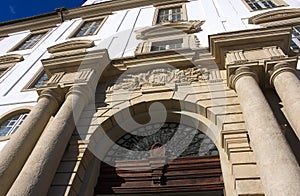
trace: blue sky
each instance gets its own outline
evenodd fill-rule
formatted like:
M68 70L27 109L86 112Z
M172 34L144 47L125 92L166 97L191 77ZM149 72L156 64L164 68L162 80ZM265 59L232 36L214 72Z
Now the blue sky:
M51 12L53 12L56 8L64 6L67 8L72 8L81 6L85 1L86 0L3 0L2 2L1 0L0 13L0 22L2 22L17 19L36 15Z

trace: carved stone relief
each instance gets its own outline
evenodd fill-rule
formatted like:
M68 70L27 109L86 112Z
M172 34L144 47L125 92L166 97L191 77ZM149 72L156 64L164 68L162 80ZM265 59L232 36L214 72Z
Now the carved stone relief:
M125 74L120 77L115 83L107 88L107 92L119 90L129 90L129 91L142 89L140 88L145 87L164 86L173 85L187 85L193 82L197 82L204 81L211 82L220 81L220 76L217 72L219 70L209 70L205 68L198 68L194 67L183 70L168 68L158 68L150 70L144 72L136 73Z

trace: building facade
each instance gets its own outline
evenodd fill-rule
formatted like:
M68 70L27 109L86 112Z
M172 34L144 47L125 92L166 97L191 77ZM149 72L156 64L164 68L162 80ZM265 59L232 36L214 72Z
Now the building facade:
M0 195L190 195L285 195L298 196L300 191L300 141L300 124L297 118L300 113L300 86L297 70L300 42L300 0L195 0L191 1L173 0L107 0L101 1L87 0L81 7L70 9L61 8L52 13L0 23Z

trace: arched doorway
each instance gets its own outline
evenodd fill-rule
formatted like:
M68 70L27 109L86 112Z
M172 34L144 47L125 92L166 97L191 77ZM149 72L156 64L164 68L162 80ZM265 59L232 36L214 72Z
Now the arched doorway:
M101 163L99 179L95 189L95 195L116 195L120 194L137 195L202 195L223 195L224 189L221 167L218 149L214 143L206 134L195 128L187 125L171 122L156 123L137 128L131 132L124 135L117 140L115 145L110 148L106 154L105 159L105 163Z

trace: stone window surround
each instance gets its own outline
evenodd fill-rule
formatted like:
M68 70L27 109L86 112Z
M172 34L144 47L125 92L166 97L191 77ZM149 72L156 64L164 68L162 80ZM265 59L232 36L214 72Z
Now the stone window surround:
M35 88L34 85L41 76L43 74L44 70L43 68L41 69L35 73L35 74L24 87L21 91L24 92L24 91L28 91L37 90L36 86Z
M47 30L43 30L33 31L31 32L24 38L12 48L7 52L15 52L29 50L33 49L46 35L50 30L51 29L45 29ZM42 35L40 39L30 48L26 49L18 50L16 49L21 45L29 38L30 38L30 36L35 34L39 34L42 33L45 35Z
M16 108L5 113L0 116L0 125L8 119L14 116L22 113L27 113L25 112L29 113L31 111L32 107L19 107L21 108ZM3 141L8 140L10 139L12 134L11 135L5 136L0 136L0 142Z
M254 10L247 4L245 0L242 0L243 4L244 3L248 10L252 12L257 11L269 9L275 8L276 7L266 8L265 8ZM276 4L278 5L275 7L288 6L288 4L282 0L272 0L272 2L274 2Z
M97 34L102 27L106 20L107 20L108 16L100 16L98 17L86 18L82 19L82 20L79 24L70 34L67 39L72 39L84 37L92 36ZM93 35L88 35L75 37L76 34L84 24L86 22L93 21L96 20L102 20L96 31L95 31Z
M182 39L182 48L176 49L169 49L172 50L179 50L192 48L197 48L197 39L195 35L189 34L184 34L182 35L170 36L166 41L166 37L159 38L149 39L139 44L136 50L136 54L150 53L157 52L166 51L168 50L155 51L151 51L151 49L152 43L161 42L165 42L169 41L178 40Z
M173 8L178 7L182 7L182 20L186 21L187 20L187 16L186 3L176 3L178 4L173 4L169 5L171 4L161 6L157 6L155 10L154 16L153 20L152 25L157 25L159 11L160 9Z

